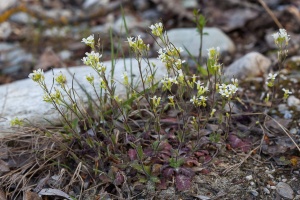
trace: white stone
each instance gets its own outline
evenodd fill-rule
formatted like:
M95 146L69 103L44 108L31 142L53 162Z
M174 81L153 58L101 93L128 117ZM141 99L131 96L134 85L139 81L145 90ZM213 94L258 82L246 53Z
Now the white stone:
M251 190L250 192L254 197L255 195L255 197L259 195L259 193L255 190Z
M264 193L266 194L270 194L270 192L268 188L263 188Z
M83 4L83 8L85 9L89 9L94 6L104 5L110 2L108 1L110 0L85 0Z
M196 9L198 7L198 3L197 0L183 0L182 3L183 7L187 9Z
M287 103L289 107L297 106L300 105L300 99L299 99L292 95L293 96L289 96L287 100Z
M252 175L248 175L247 177L246 175L246 180L252 180L253 178L253 176Z
M60 124L60 118L57 111L53 109L51 105L42 100L44 93L37 83L28 78L28 79L17 81L10 84L0 86L0 137L3 137L4 135L14 133L14 129L10 127L10 120L16 117L29 120L31 123L43 126L47 125L48 123L45 119L49 120L55 124ZM84 77L87 75L91 74L97 77L96 73L92 68L84 66L80 67L76 67L56 69L45 73L45 80L48 87L51 86L53 79L53 74L51 73L57 74L61 72L67 76L68 86L71 87L72 77L73 74L80 83L95 100L96 96L93 89ZM125 97L126 93L125 87L121 84L122 80L121 75L125 70L123 58L116 61L115 69L116 93L120 98ZM133 83L137 84L138 90L142 89L139 76L137 61L134 59L125 59L125 64L128 71L132 61L133 79ZM149 59L150 63L154 63L158 68L158 69L155 75L156 80L159 80L167 74L167 70L159 60L155 59ZM74 87L80 97L85 101L87 100L87 96L80 88L78 84L74 80ZM111 62L109 61L103 62L107 68L107 74L110 74L111 68ZM142 65L142 70L146 69L146 64L143 60ZM71 73L67 73L69 69ZM94 84L97 84L96 80Z
M291 186L286 183L282 182L279 182L276 186L276 190L279 195L285 198L289 199L293 199L294 197L294 192L291 187Z
M251 52L242 57L234 62L224 70L224 77L228 79L230 79L233 77L240 79L259 76L266 74L271 64L271 63L270 59L257 52Z
M200 36L196 28L175 28L177 29L172 29L167 32L170 42L176 46L177 47L187 48L188 50L193 56L198 57L200 44ZM234 53L235 49L235 46L231 39L223 32L220 29L212 27L213 28L204 28L204 33L208 33L205 35L203 35L202 56L207 58L207 49L211 48L212 47L220 47L220 53ZM188 51L184 51L180 54L184 56L189 56ZM160 47L156 44L154 49L158 50Z

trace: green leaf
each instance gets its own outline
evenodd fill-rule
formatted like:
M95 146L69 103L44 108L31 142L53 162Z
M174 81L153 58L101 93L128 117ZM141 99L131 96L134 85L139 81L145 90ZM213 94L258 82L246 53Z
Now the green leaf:
M151 166L145 165L144 164L144 169L148 176L149 175L151 174Z
M185 51L187 52L192 59L197 65L197 69L200 74L204 76L207 76L208 74L205 68L200 65L195 57L191 54L189 50L184 46Z
M138 155L141 160L143 160L144 156L143 150L141 145L139 145L136 147L137 153Z
M141 173L144 173L142 165L141 165L137 163L131 163L133 164L129 165Z
M160 183L161 182L159 178L154 176L152 176L150 177L150 181L151 181L155 183Z
M178 168L184 163L184 159L182 158L176 158L178 159L174 158L170 158L169 161L169 165L174 168Z

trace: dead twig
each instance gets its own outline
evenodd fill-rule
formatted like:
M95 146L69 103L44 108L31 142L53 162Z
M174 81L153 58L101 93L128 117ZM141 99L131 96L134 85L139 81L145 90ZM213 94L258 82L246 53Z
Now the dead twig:
M283 27L282 25L274 14L268 6L263 0L258 0L258 1L263 7L267 12L276 24L278 27L278 28L282 29Z
M232 170L233 170L239 167L250 157L252 153L256 151L261 145L259 145L252 150L243 158L241 162L231 166L222 172L222 174L226 174Z

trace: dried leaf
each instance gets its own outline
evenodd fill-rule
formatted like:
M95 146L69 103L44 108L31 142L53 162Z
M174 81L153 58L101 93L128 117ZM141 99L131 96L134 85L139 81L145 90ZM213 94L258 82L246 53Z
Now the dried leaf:
M135 149L129 149L128 151L128 155L131 161L138 159L137 158L137 154Z
M28 190L28 191L25 192L24 200L42 200L42 196L41 198L36 192L32 192Z
M63 197L69 200L73 200L74 199L69 196L69 195L62 191L58 189L46 188L44 189L42 189L38 194L38 195L51 196L56 196Z
M10 171L10 169L7 163L4 161L0 159L0 174L5 173Z
M115 177L114 184L117 185L122 185L124 183L125 179L123 174L121 173L123 172L118 171L120 172L117 172Z
M49 173L48 175L40 180L39 181L37 185L33 191L35 192L39 192L46 184L49 179L50 175Z
M172 177L175 171L173 168L167 167L169 168L164 169L163 172L163 176L167 178L168 178Z
M156 189L160 190L164 190L167 189L167 183L166 179L161 179L159 183L156 184Z
M151 174L155 176L158 176L160 173L162 165L160 164L153 164Z
M7 200L6 196L4 191L0 188L0 200Z

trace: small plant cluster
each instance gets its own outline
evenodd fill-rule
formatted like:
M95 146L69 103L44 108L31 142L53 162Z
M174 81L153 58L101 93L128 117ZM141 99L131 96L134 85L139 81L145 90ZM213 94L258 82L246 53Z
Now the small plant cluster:
M72 148L77 149L76 153L68 154L75 162L81 162L91 171L90 175L93 180L100 178L103 184L112 185L117 188L122 187L130 181L136 184L147 183L150 192L151 188L165 189L174 183L178 191L190 189L195 172L192 168L209 162L213 158L203 146L210 145L217 149L217 145L222 140L226 140L231 130L232 112L232 101L238 100L239 86L239 80L233 77L230 82L223 81L222 72L222 66L219 47L212 47L207 50L206 72L203 74L203 66L198 74L190 74L186 69L186 63L181 56L182 48L174 46L169 40L161 22L150 26L151 32L156 41L161 47L158 52L158 58L167 68L168 72L162 80L155 81L156 67L149 62L148 57L150 46L144 42L141 36L128 37L127 41L138 63L143 91L136 90L128 75L129 71L123 72L123 82L127 91L127 99L120 99L115 93L115 80L112 73L107 71L106 67L101 60L102 55L95 50L96 42L93 35L81 40L93 50L82 59L83 63L91 67L97 72L98 77L86 74L85 78L94 89L98 99L89 103L92 113L86 110L79 99L75 89L68 87L66 76L61 73L55 76L54 83L50 88L46 85L43 71L38 69L28 76L41 87L45 93L43 99L46 103L50 103L61 115L65 125L61 133ZM275 43L279 47L278 58L281 64L287 56L286 47L290 38L284 29L273 35ZM277 73L270 73L267 78L266 83L268 89L265 101L275 101L279 85ZM209 122L216 122L220 126L208 136L202 132ZM169 110L174 110L178 113L172 124L164 123L164 117ZM202 40L204 22L204 18L195 14L196 23ZM144 59L149 65L146 71L142 71L141 63ZM291 91L283 88L283 100L287 99ZM17 118L12 121L12 125L22 125L23 121Z

